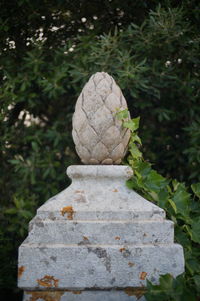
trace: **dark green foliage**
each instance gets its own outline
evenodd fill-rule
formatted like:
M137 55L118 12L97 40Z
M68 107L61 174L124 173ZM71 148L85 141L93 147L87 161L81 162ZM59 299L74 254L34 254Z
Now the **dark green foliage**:
M0 285L1 289L14 289L16 280L16 268L17 248L26 235L28 223L38 207L47 199L68 185L69 181L64 175L67 166L78 162L71 136L71 119L76 99L88 78L96 71L105 71L112 75L123 90L132 116L141 116L140 136L143 142L143 150L145 158L151 161L159 172L166 175L167 179L163 178L145 162L136 167L142 175L135 188L152 200L157 201L159 205L169 211L170 217L181 226L179 241L188 246L186 254L188 272L194 271L191 282L197 283L199 266L195 261L198 254L190 252L191 244L199 243L198 217L199 213L197 201L191 203L192 190L196 195L195 200L199 197L199 186L192 183L200 181L200 119L199 92L200 38L199 34L200 6L199 1L192 0L176 1L171 0L157 1L128 1L114 0L76 1L39 1L21 0L19 1L2 1L0 16L1 31L0 36L0 101L1 171L0 186L1 190L0 213L1 226L0 231L1 244L0 251L1 272ZM141 158L141 154L132 142L131 153L135 160ZM168 178L174 178L189 185L193 184L188 191L184 185L175 181L171 182ZM134 130L138 120L133 124L126 125ZM140 143L139 137L135 135L134 141Z
M166 274L161 276L159 285L152 285L148 280L147 282L147 286L148 294L147 292L145 296L147 300L148 301L161 301L159 300L166 301L188 301L188 300L192 301L196 301L196 292L192 291L191 292L191 288L189 288L185 278L183 274L174 279L173 278L170 274Z
M173 220L175 227L175 241L183 246L185 259L185 273L179 276L175 280L170 274L161 275L159 285L155 285L148 281L147 282L147 293L145 294L147 301L154 301L159 300L166 301L199 300L200 296L200 183L191 185L191 191L184 184L174 180L168 180L154 170L149 163L144 160L138 146L142 144L138 138L136 130L139 128L138 118L131 120L132 126L132 136L129 145L129 149L128 164L133 168L134 174L133 178L127 182L128 187L137 191L149 200L155 203L165 210L169 219ZM120 112L120 119L123 119L123 112ZM126 122L124 122L124 126L127 127Z

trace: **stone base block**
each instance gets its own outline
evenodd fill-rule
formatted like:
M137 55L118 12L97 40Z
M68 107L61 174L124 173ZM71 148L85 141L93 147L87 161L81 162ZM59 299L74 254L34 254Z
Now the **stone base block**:
M159 279L159 274L165 274L170 272L173 276L177 276L183 272L184 268L183 251L181 246L177 244L149 245L124 246L118 245L114 246L98 245L61 245L24 244L20 247L19 268L24 270L18 280L19 287L26 289L44 289L47 287L54 289L82 289L86 288L101 289L110 289L114 287L141 287L145 285L147 279L153 282Z

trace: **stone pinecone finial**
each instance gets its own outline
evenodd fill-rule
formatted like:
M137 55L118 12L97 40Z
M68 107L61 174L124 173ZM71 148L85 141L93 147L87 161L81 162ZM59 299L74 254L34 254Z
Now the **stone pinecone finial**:
M79 156L84 164L120 164L125 155L130 137L130 130L126 128L123 128L122 121L118 119L116 115L118 111L127 109L127 103L119 87L111 76L104 72L97 72L96 74L92 75L84 87L77 101L73 118L73 127L72 134L76 149Z

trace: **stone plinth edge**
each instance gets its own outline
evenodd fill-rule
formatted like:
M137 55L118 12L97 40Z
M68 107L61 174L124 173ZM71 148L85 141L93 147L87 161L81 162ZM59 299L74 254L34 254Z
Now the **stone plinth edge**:
M43 291L25 291L23 301L34 301L32 300L49 301L103 301L101 300L108 301L144 301L146 300L144 296L145 290L141 288L136 288L128 287L124 289L102 290L73 290Z

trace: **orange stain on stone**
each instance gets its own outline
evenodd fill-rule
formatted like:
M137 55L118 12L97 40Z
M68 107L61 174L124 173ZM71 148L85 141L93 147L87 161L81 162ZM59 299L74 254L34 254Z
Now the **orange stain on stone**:
M47 287L58 287L58 284L59 280L54 278L53 276L45 275L43 278L39 279L37 279L37 281L40 286Z
M41 299L45 301L60 301L61 297L64 293L64 291L36 291L38 292L27 291L26 293L32 296L30 297L29 301L36 301Z
M140 274L140 278L141 280L145 280L145 279L147 275L147 273L145 272L141 272Z
M130 287L128 287L124 289L124 292L129 296L134 296L134 288Z
M25 271L25 267L24 266L20 266L18 269L18 278L20 278L24 272Z
M124 289L124 292L129 296L136 296L137 301L138 300L145 294L146 290L141 288L138 288L128 287Z
M64 207L61 209L61 213L63 217L66 213L67 215L67 219L72 220L73 218L74 212L76 211L74 211L72 206L67 206L65 207Z

